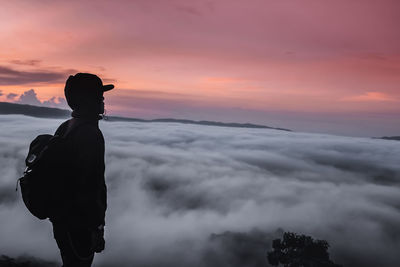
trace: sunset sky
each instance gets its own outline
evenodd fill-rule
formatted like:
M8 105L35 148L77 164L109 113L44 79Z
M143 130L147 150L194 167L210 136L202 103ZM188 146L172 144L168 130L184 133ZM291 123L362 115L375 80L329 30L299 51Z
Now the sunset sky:
M400 1L334 0L251 0L247 1L229 0L207 1L149 0L121 1L59 1L51 0L29 1L0 1L0 101L62 106L63 86L68 75L78 72L96 73L108 83L114 83L117 88L105 95L108 114L145 118L158 118L165 117L232 122L251 122L303 131L362 136L400 135Z

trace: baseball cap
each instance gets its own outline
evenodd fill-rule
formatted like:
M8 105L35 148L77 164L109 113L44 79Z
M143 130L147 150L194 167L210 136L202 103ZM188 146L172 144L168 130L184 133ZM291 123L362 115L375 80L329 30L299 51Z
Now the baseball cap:
M96 75L88 73L79 73L69 76L66 82L65 86L64 91L68 105L73 109L76 108L82 98L95 101L102 97L103 93L113 89L115 85L111 84L103 85L102 80Z

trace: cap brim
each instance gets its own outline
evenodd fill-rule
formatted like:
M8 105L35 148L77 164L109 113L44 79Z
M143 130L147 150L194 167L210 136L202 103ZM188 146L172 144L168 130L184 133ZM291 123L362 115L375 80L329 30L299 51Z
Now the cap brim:
M104 85L103 88L103 92L105 92L113 89L114 87L114 85L110 84L108 85Z

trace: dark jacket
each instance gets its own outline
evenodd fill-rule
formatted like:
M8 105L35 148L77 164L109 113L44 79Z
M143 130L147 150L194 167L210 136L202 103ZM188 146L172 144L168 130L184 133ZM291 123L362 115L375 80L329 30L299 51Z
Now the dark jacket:
M73 118L63 123L57 130L55 134L62 136L72 127L74 130L66 137L69 145L71 158L70 167L68 176L66 190L69 193L63 198L64 202L58 213L50 219L53 223L64 224L74 228L91 227L95 227L105 224L105 213L107 206L107 191L104 174L105 169L104 156L104 138L99 128L97 117L82 117L73 113Z

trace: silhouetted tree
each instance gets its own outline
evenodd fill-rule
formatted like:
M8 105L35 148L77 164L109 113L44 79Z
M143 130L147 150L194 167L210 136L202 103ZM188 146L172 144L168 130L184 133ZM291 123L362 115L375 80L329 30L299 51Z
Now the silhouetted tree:
M281 264L285 267L343 267L334 263L330 260L328 251L329 245L327 241L323 240L314 240L312 237L304 235L299 235L295 233L285 232L282 239L277 239L273 240L272 245L273 250L268 253L268 262L275 267Z

